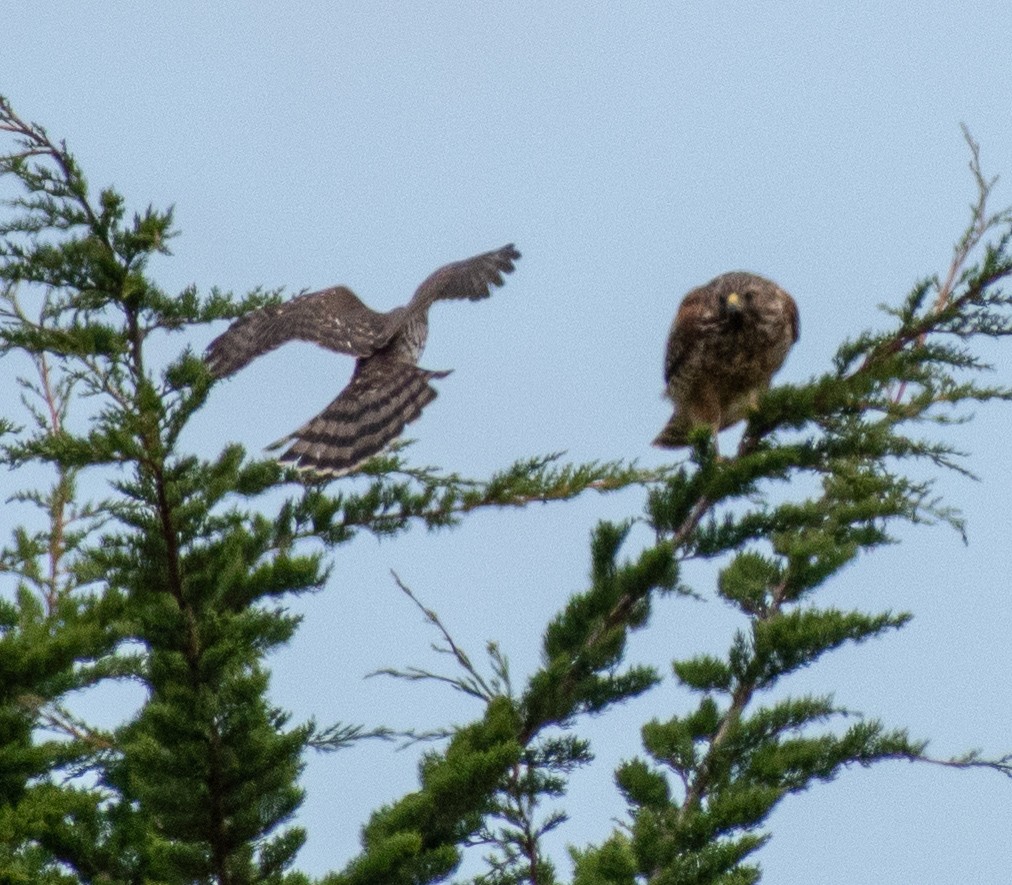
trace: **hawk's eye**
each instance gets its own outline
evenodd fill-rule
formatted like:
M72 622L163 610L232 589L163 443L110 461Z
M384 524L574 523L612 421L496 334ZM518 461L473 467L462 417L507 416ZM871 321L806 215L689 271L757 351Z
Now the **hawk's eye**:
M745 301L750 303L754 300L755 296L755 292L750 289L746 289L744 293L744 297Z

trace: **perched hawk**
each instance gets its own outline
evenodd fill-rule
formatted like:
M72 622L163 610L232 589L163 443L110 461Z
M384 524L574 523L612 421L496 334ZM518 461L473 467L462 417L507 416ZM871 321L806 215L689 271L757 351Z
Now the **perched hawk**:
M799 335L798 308L790 295L768 279L747 272L733 272L719 276L687 294L680 305L668 337L664 370L667 396L675 403L674 414L653 443L658 446L673 448L687 445L687 435L694 426L710 426L715 439L717 432L745 418L780 366Z
M279 460L316 474L342 476L385 448L437 395L429 381L449 375L449 371L429 371L417 366L427 336L429 307L438 299L483 299L490 295L490 287L503 285L503 274L511 273L520 254L511 243L499 249L444 266L425 279L408 304L383 314L372 310L343 285L302 295L285 303L260 309L240 319L210 344L204 358L214 378L230 376L257 357L289 341L303 340L358 358L352 378L336 399L308 423L270 447L279 448L292 442Z

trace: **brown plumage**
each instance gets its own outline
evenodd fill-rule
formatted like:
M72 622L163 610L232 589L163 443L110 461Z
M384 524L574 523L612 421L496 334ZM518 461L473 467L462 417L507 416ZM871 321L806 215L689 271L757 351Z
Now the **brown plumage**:
M718 431L744 419L785 359L799 332L798 308L790 295L770 280L747 272L728 272L689 292L681 303L669 333L664 368L667 395L675 405L674 414L653 443L658 446L672 448L688 445L688 433L696 426L710 426L715 438Z
M417 367L427 336L429 306L439 299L479 300L490 296L491 287L503 285L503 275L512 272L520 253L511 245L445 266L430 275L419 287L408 304L385 313L374 312L344 286L301 295L285 303L263 308L241 318L210 344L204 359L216 379L233 374L257 357L289 341L302 340L358 358L351 381L324 411L270 448L292 444L278 459L314 474L338 476L349 472L383 449L438 395L429 381L447 376L450 371L431 371Z

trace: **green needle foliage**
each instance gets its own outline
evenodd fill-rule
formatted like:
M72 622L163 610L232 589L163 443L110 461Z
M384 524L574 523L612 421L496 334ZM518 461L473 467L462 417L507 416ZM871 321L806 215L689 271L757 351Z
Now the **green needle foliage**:
M763 825L778 801L853 766L898 758L1012 771L1009 759L930 760L924 742L838 707L826 696L785 696L782 680L839 647L901 629L910 615L841 610L819 605L818 590L857 555L889 542L898 523L961 522L932 491L939 470L968 471L957 448L924 432L924 423L961 421L960 404L1010 399L1009 389L983 385L979 343L1009 334L1012 214L987 212L989 188L970 140L980 200L946 276L918 284L882 330L843 343L830 370L806 384L778 386L761 400L733 458L719 459L705 430L699 432L687 463L652 473L621 462L570 466L558 454L525 460L484 481L408 466L400 448L365 465L369 485L358 493L311 481L231 445L218 453L193 453L179 444L190 417L205 403L212 381L200 358L171 336L203 324L236 317L279 298L277 293L164 293L147 272L175 235L170 212L127 213L125 200L111 188L94 195L70 152L0 98L0 129L8 138L0 178L14 193L0 222L0 355L20 373L22 412L0 419L0 450L21 519L0 559L0 883L309 883L294 865L306 833L292 821L304 795L300 779L307 753L394 734L389 728L296 721L269 701L267 656L290 640L300 625L285 603L328 582L327 554L362 531L391 536L414 526L451 527L478 508L515 507L641 484L648 489L644 515L620 524L600 523L591 540L589 587L571 598L544 630L541 665L516 688L503 650L490 642L486 675L411 592L455 666L450 675L414 668L383 671L400 679L437 679L474 698L482 710L472 723L406 739L441 741L422 756L418 789L374 813L362 830L362 852L318 881L331 885L441 882L457 872L466 848L482 846L487 860L474 883L557 883L560 873L543 840L568 820L561 803L571 771L593 761L579 724L657 686L662 668L626 660L629 635L650 625L652 604L659 594L715 595L740 612L742 625L723 654L674 660L671 672L686 691L686 708L642 727L644 757L628 760L615 775L630 815L608 840L572 852L578 883L746 883L760 878L753 856L770 836ZM100 727L74 714L71 695L117 684L140 686L144 697L113 726ZM680 566L688 559L714 559L720 575L713 591L683 585Z

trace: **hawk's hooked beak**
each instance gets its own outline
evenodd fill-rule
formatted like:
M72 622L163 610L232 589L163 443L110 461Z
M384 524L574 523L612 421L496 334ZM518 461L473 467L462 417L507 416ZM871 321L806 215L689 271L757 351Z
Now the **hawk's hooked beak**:
M742 308L742 300L740 294L737 292L732 292L727 296L726 303L728 308L733 312L739 312Z

